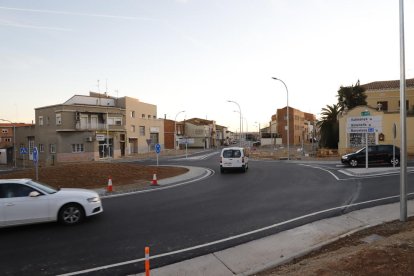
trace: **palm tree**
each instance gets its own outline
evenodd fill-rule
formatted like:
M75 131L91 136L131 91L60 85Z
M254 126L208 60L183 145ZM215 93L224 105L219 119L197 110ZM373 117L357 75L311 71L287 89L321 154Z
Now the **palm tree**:
M317 123L317 127L319 128L321 137L320 140L320 147L334 148L334 149L338 148L339 132L339 127L338 116L340 112L340 105L334 104L330 106L328 105L322 109L321 115L322 115L321 119Z
M366 97L365 91L366 89L362 86L360 84L359 79L356 84L349 87L343 87L342 85L338 91L337 97L338 99L338 104L340 108L340 112L347 109L351 109L357 106L363 105L367 104L366 100L367 96Z

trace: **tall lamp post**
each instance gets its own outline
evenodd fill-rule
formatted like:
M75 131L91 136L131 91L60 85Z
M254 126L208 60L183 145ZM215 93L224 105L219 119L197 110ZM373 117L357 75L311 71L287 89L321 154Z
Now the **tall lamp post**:
M15 144L16 138L16 133L15 129L16 131L15 123L12 122L8 120L2 119L0 119L0 121L3 121L11 123L13 126L13 153L14 165L15 169L17 167L16 148L16 142Z
M174 124L174 149L176 150L178 146L177 143L176 127L176 124L177 116L181 113L185 112L185 110L178 112L175 117Z
M230 100L226 101L229 102L236 104L238 106L240 115L240 138L239 136L240 140L240 148L242 145L241 137L242 135L242 114L240 106L237 102Z
M258 124L258 130L259 140L261 140L261 135L260 126L260 122L255 122L255 124Z
M289 98L288 89L286 85L283 80L273 77L271 78L279 81L282 82L286 89L287 95L287 138L288 156L288 160L290 160L290 142L289 125Z
M240 134L245 133L245 142L247 137L248 127L246 130L246 132L244 131L245 123L247 127L247 119L246 118L242 116L242 123L241 127ZM240 111L234 110L234 112L236 112L240 114Z

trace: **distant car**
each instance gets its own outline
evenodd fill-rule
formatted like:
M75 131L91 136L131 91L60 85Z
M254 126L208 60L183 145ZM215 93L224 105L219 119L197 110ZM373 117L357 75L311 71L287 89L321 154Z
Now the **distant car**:
M252 146L255 147L261 146L261 142L260 141L256 141L252 143Z
M393 145L374 145L372 146L368 146L368 164L382 164L399 165L400 157L400 148L395 147L395 159L393 156ZM341 162L348 165L352 167L356 167L359 165L365 164L366 153L365 147L355 152L347 154L341 157Z
M249 159L247 150L245 148L239 147L228 147L222 149L220 157L220 171L221 173L225 172L225 170L237 169L241 170L245 173L248 169L248 159Z
M58 221L66 225L73 225L79 223L85 218L103 212L102 204L99 195L94 191L83 189L77 189L63 188L58 190L30 179L0 179L0 227L11 226L52 221Z

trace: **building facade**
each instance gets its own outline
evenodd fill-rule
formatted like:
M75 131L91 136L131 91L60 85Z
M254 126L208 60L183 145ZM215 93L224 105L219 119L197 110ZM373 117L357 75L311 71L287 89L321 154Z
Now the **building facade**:
M367 105L356 107L350 110L345 110L339 117L339 131L338 152L341 154L354 151L365 146L368 142L369 145L380 144L391 144L395 143L396 146L400 146L401 137L400 116L400 80L393 80L391 81L378 81L362 85L365 89ZM414 79L406 79L406 107L407 113L406 117L407 131L407 152L414 155ZM367 126L364 122L371 119L372 123Z
M193 119L186 120L182 122L184 130L183 135L179 136L183 138L188 142L187 146L191 148L201 148L208 149L216 146L220 143L217 139L216 134L216 126L215 121L202 119L198 118L191 118ZM178 124L177 128L177 132L180 128L181 124Z
M145 153L155 149L154 148L155 144L160 144L163 149L164 147L164 119L157 119L157 109L156 105L141 102L137 99L129 97L123 97L118 99L117 100L117 105L125 111L125 129L126 133L125 140L127 146L126 150L126 154L129 155L140 153Z
M314 135L314 127L316 120L315 115L301 111L295 108L289 107L289 145L300 145L304 143L309 143ZM277 136L282 139L282 144L287 144L287 113L287 106L281 109L277 109L277 113L272 118L276 118L276 124Z
M57 162L73 162L98 160L108 158L119 158L141 152L148 152L157 143L163 143L163 121L156 118L156 106L139 102L138 100L130 97L116 98L103 94L91 92L89 96L79 95L74 96L62 104L35 108L35 125L18 129L16 137L18 139L16 143L19 148L27 148L29 161L33 159L33 148L37 147L39 154L39 162L46 164L53 164ZM25 155L21 155L19 159L24 159Z
M15 134L16 129L23 127L29 126L32 124L18 123L0 123L0 164L15 164L15 157L16 159L18 154L17 152L17 148L15 143L16 133ZM1 121L7 121L2 119L1 119Z

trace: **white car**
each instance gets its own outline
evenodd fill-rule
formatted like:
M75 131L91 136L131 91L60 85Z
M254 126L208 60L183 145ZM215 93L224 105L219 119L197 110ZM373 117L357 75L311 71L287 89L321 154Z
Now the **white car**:
M52 221L58 221L64 224L69 225L77 224L87 217L103 212L102 204L99 195L94 191L83 189L75 189L63 188L58 190L30 179L0 179L0 227L11 226Z
M248 164L249 156L248 152L245 148L239 147L227 147L222 149L220 157L220 172L223 173L227 170L234 169L241 169L245 173L248 169Z

